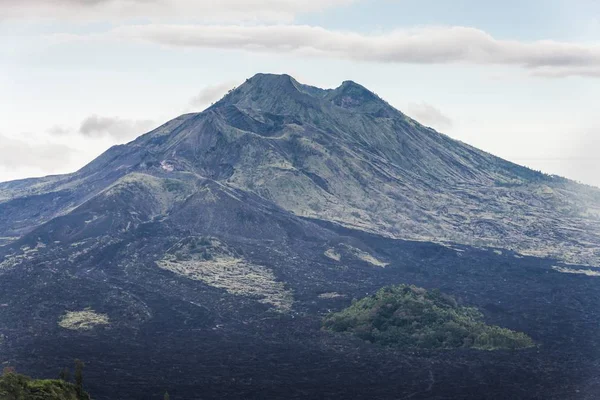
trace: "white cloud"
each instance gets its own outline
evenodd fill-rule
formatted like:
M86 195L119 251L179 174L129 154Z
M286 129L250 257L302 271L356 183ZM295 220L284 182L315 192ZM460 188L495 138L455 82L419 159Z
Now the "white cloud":
M0 18L68 18L76 20L86 19L91 20L101 20L105 19L118 20L129 18L152 18L181 17L192 20L217 20L226 21L241 20L248 21L257 20L280 21L290 21L299 13L319 11L331 7L350 3L354 0L0 0Z
M204 108L217 101L229 90L230 90L236 86L236 82L231 81L221 83L204 87L199 93L190 100L190 106L196 111L200 111Z
M95 138L108 136L119 141L129 140L147 132L156 127L156 123L150 120L132 120L115 117L106 117L93 115L86 118L81 124L78 131L82 135Z
M453 120L444 114L437 108L427 103L421 102L423 103L410 103L406 109L406 113L421 124L432 127L438 130L443 130L450 129L453 125Z
M600 46L551 41L541 41L525 42L497 39L481 30L468 27L434 27L392 32L378 35L367 35L356 33L332 31L324 28L300 25L272 25L252 26L230 25L174 25L149 24L119 27L111 32L119 38L137 39L170 46L230 49L239 49L256 52L292 53L370 62L428 64L458 63L509 65L525 68L538 75L559 77L573 75L595 77L600 76Z

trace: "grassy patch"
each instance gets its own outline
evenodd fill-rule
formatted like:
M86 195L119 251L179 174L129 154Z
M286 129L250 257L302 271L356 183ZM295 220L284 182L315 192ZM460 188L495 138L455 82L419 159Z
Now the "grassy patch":
M389 264L385 262L378 259L369 253L366 252L354 247L347 245L344 246L357 258L372 265L372 266L384 268L388 266Z
M325 256L335 261L339 261L341 260L341 256L335 249L331 248L327 250L324 253Z
M324 299L332 299L346 297L345 295L335 292L328 292L326 293L322 293L318 295L319 298Z
M230 249L223 243L214 238L199 238L193 237L180 242L167 253L162 260L156 261L159 267L190 279L201 281L211 286L223 289L232 294L253 298L262 303L268 304L283 312L290 311L293 301L292 292L286 289L283 283L277 280L272 271L266 267L250 263Z
M90 308L82 311L69 311L59 320L59 326L66 329L80 331L90 330L97 326L106 325L110 324L108 316L104 314L99 314Z

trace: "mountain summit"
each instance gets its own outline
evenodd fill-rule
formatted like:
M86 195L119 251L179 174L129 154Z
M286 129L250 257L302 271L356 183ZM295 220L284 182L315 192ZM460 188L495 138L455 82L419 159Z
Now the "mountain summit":
M600 190L507 162L419 124L359 84L347 80L333 90L304 85L287 75L257 74L202 112L182 115L127 144L113 147L74 174L0 183L0 354L38 377L51 372L55 360L83 359L88 362L94 398L151 398L165 389L179 398L198 398L191 388L202 387L208 398L355 398L442 397L480 398L481 387L503 398L523 398L522 387L538 388L531 398L547 398L550 391L563 400L575 391L577 379L598 367L571 355L600 352L595 339L600 320L600 289L589 283L600 264ZM535 356L460 353L452 363L440 355L401 355L321 332L318 321L325 312L340 309L388 284L412 284L429 289L441 288L484 311L486 322L525 332L542 345ZM457 376L464 378L464 367L474 372L463 387L456 386ZM356 389L356 380L365 379L365 370L371 382ZM515 376L531 378L527 385L515 380ZM567 363L553 351L565 351ZM391 388L390 379L405 386Z
M396 110L369 90L351 81L343 82L338 88L325 90L301 84L288 75L257 74L202 113L183 115L126 145L114 147L76 174L0 184L0 227L7 237L19 237L36 226L83 204L123 179L175 179L189 185L192 179L209 179L230 190L243 190L298 216L322 220L395 238L504 247L527 254L553 256L567 261L591 264L598 263L600 254L588 245L600 241L598 224L589 223L600 216L600 191L513 164L459 142L422 125ZM566 230L570 240L564 240Z

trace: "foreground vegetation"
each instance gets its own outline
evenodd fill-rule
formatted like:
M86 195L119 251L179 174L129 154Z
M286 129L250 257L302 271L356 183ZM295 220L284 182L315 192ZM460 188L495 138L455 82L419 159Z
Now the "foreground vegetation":
M520 349L534 346L532 339L525 334L496 326L491 326L482 322L482 315L476 308L459 306L454 298L436 290L430 291L413 286L401 285L382 288L375 294L355 302L349 307L339 312L328 315L323 322L324 328L329 331L350 333L366 341L383 345L403 348L436 349L471 348L486 350L509 349Z
M83 390L82 381L82 374L83 364L77 362L75 372L75 383L67 382L68 376L65 369L61 374L61 379L55 380L36 380L24 375L16 373L14 369L6 367L0 379L0 400L90 400L90 396Z

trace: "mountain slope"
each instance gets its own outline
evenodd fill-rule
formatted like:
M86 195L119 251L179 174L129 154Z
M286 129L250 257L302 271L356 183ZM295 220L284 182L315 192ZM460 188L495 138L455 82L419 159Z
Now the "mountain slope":
M396 238L502 247L533 255L557 257L566 261L598 265L600 254L593 245L599 242L600 190L580 185L558 177L548 176L508 162L451 139L410 119L358 84L346 81L334 91L303 86L288 76L258 74L203 113L182 116L126 145L112 149L76 174L39 180L4 184L0 188L1 225L6 237L17 237L37 224L72 209L124 175L135 172L172 177L188 174L214 180L228 187L251 192L300 216L324 220Z
M0 318L0 360L35 375L51 376L56 367L76 358L86 360L91 392L98 398L155 398L166 390L175 398L233 398L480 398L482 388L493 398L580 398L573 393L598 394L600 385L593 377L600 375L594 354L600 353L600 289L594 277L598 263L600 190L526 169L451 139L412 120L358 84L346 81L337 89L325 90L300 84L291 77L259 74L201 113L183 115L125 145L116 146L74 174L0 184ZM454 352L447 354L406 354L322 333L320 318L390 284L412 284L429 289L438 288L483 311L485 322L528 334L541 347L513 353Z

